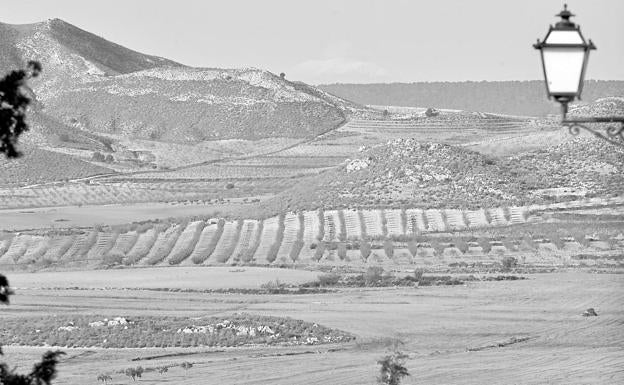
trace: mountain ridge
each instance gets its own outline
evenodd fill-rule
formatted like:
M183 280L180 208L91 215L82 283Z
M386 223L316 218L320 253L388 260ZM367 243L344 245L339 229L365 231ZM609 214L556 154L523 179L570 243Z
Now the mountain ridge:
M524 116L543 116L559 113L558 104L547 98L544 82L539 79L529 81L485 81L439 82L389 83L356 84L350 83L317 84L318 88L354 102L366 105L444 108ZM588 103L593 102L600 98L614 96L624 96L624 81L614 80L607 81L587 80L584 85L582 103Z
M84 132L158 140L173 140L185 142L220 139L255 139L273 137L309 138L334 128L345 121L347 114L359 106L308 86L302 86L267 71L253 68L237 69L194 68L160 57L148 55L129 49L58 19L51 19L43 22L19 25L0 23L0 71L6 72L22 66L29 60L39 60L45 68L41 76L30 83L40 108L35 113L45 114L67 128L62 135L79 136ZM42 129L47 135L54 130ZM40 144L44 140L40 135L37 139ZM48 139L49 145L56 141Z

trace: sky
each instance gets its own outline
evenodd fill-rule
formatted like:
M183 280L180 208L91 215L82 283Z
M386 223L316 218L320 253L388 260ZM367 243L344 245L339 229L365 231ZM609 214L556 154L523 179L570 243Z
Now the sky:
M549 25L555 23L564 1L558 0L221 0L106 0L97 2L85 0L0 0L0 22L15 24L33 23L52 18L58 18L117 43L138 51L168 58L188 65L200 67L259 67L275 73L285 72L289 80L300 80L311 84L332 83L367 83L432 81L533 80L542 78L538 52L531 47L537 38L543 39ZM591 38L599 49L592 52L586 78L608 80L624 80L624 0L569 0L568 5L586 38Z

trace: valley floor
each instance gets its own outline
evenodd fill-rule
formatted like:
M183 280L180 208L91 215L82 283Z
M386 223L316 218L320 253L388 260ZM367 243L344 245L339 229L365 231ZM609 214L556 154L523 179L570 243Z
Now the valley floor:
M341 346L259 347L216 349L65 349L68 354L62 361L57 385L95 383L98 373L108 373L113 377L112 384L132 383L130 379L119 372L128 367L142 366L147 369L189 361L195 365L186 371L177 366L161 376L154 371L146 372L138 382L184 384L373 384L378 370L377 360L386 353L388 344L396 338L405 343L401 349L409 355L407 366L411 374L404 384L589 384L612 384L624 382L624 325L624 274L593 274L586 270L576 269L559 272L529 275L526 281L476 282L454 287L436 287L344 290L334 293L310 295L262 295L183 293L110 289L106 290L48 290L39 288L57 286L67 279L67 273L16 274L9 277L19 290L11 305L2 311L1 317L52 314L96 314L109 316L156 315L196 316L203 315L226 315L239 312L264 315L286 316L340 329L357 335L356 342ZM22 371L26 371L45 349L9 346L4 348L6 358ZM224 279L239 274L265 275L266 280L273 279L274 269L224 272L226 267L218 271ZM282 279L305 280L313 273L282 269ZM584 317L580 314L589 307L596 309L599 317ZM212 282L210 268L195 269L206 272L205 282ZM65 285L87 286L85 278ZM116 271L106 271L101 274L116 275ZM170 353L189 353L177 357Z

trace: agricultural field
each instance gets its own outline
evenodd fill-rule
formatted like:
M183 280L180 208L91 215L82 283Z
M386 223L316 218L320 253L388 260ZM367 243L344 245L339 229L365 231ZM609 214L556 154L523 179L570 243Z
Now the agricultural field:
M578 269L553 273L524 274L525 280L509 281L469 282L464 285L396 288L340 289L322 294L224 294L216 292L146 290L180 282L178 276L168 277L169 273L182 268L168 268L159 273L142 269L120 277L125 272L112 270L71 275L64 273L13 274L10 278L17 290L11 305L2 311L3 329L21 320L19 327L27 329L46 317L58 316L42 327L66 328L53 333L57 336L81 332L70 327L83 327L82 320L94 323L87 331L103 328L108 333L119 326L108 326L108 321L160 320L173 317L190 329L204 319L234 320L242 314L250 315L244 321L289 317L292 322L339 330L352 336L355 340L315 345L274 344L233 347L183 347L183 341L200 341L204 338L180 338L180 347L102 348L93 343L88 347L67 347L67 338L59 348L66 352L59 366L58 384L95 383L99 374L111 375L113 383L133 383L124 373L126 369L141 366L144 370L140 383L168 382L193 385L208 378L219 384L374 384L378 368L376 361L388 352L393 343L401 343L401 350L408 355L406 365L411 375L403 383L481 384L496 379L496 383L554 384L619 383L624 380L620 368L622 361L622 327L618 320L622 318L622 274L593 274ZM8 363L22 371L27 370L48 347L5 345L3 349ZM220 280L218 284L233 288L249 277L248 268L213 274L211 268L191 268ZM303 277L298 270L263 269L252 273L259 282L299 275L292 282L302 282L314 276ZM203 279L197 289L216 287L213 279ZM583 317L582 313L591 306L599 317ZM167 367L168 371L158 374L159 367ZM148 343L137 338L136 344ZM107 321L104 327L96 323Z
M467 266L497 266L506 257L512 257L521 265L586 266L621 266L624 262L621 253L624 246L623 217L618 214L624 203L621 198L588 200L546 205L499 207L475 210L401 209L319 210L287 213L263 219L243 218L234 220L215 217L202 218L197 210L192 221L172 218L165 220L131 224L107 225L61 230L41 229L17 232L8 231L0 232L0 266L7 270L28 270L130 266L217 265L268 265L315 268L324 265L356 268L375 264L445 269L460 262ZM608 206L613 215L598 214Z

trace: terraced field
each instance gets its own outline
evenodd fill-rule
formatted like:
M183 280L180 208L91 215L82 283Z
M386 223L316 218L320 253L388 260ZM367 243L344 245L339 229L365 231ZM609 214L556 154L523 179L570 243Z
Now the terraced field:
M622 264L621 252L624 246L621 218L603 222L590 219L587 223L595 228L594 234L580 222L555 220L558 212L563 211L568 215L578 209L582 212L606 206L622 207L624 199L620 197L606 200L598 199L541 206L491 208L471 211L426 209L364 210L333 210L290 213L262 220L226 220L217 218L180 223L144 225L140 231L111 228L98 228L64 234L4 233L0 236L0 265L4 269L62 266L113 266L117 264L154 266L187 265L276 265L337 264L341 265L378 264L442 266L460 262L498 263L506 256L513 256L522 264Z

